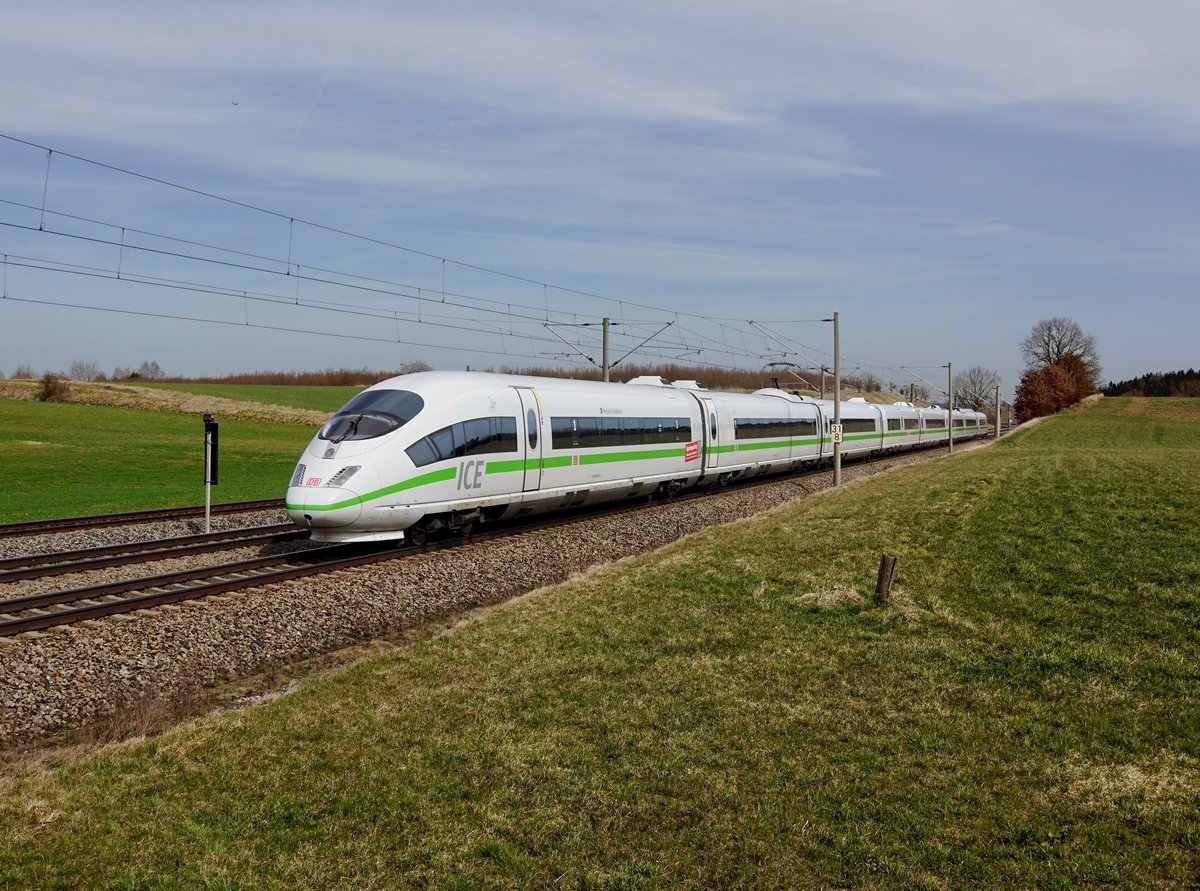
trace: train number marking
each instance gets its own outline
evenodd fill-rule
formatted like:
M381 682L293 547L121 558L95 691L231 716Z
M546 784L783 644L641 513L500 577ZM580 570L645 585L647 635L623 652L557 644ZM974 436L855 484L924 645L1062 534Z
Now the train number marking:
M457 489L462 490L476 489L481 487L485 465L485 461L467 461L460 462L458 478Z

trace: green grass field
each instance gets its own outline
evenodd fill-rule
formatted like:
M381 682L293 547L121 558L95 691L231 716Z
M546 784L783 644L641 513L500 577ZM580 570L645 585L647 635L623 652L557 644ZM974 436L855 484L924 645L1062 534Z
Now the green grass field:
M328 412L332 414L364 388L349 386L317 386L196 383L161 383L137 380L136 385L250 402L255 402Z
M0 802L0 884L16 887L394 888L398 887L777 888L1195 888L1200 871L1200 402L1107 400L975 452L881 476L682 543L510 606L446 635L358 665L266 706L200 719L163 737L108 747L54 771L21 768ZM868 603L880 552L899 554L898 601L883 608Z
M0 400L0 466L4 467L5 483L0 489L0 523L131 510L203 504L203 425L197 416L73 404ZM220 422L219 483L213 490L214 503L281 497L301 452L314 433L315 428L229 420Z

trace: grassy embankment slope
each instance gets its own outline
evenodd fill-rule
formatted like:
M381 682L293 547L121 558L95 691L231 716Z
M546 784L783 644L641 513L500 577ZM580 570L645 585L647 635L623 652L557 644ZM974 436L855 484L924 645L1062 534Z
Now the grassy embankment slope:
M770 887L1193 887L1200 876L1200 473L1200 403L1108 400L978 451L893 473L689 540L497 611L484 620L323 679L270 705L198 721L160 738L112 746L49 773L27 768L0 800L0 884L36 887L397 887L401 886ZM899 601L876 609L846 594L871 590L880 551L900 554Z
M6 522L156 508L203 503L203 428L199 418L182 414L101 406L0 399L0 465L4 470L4 484L0 488L0 522ZM212 491L216 503L282 496L298 458L316 426L276 424L251 421L221 420L218 485Z

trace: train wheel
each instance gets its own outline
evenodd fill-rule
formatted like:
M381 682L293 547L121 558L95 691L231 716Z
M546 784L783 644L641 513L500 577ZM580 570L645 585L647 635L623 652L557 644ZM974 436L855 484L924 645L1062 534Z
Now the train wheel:
M429 538L429 534L425 531L421 530L414 526L407 530L405 535L410 544L420 547L426 544Z

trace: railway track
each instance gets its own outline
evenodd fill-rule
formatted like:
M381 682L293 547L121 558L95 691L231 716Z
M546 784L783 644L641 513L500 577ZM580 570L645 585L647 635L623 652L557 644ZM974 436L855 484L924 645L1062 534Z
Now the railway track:
M24 556L0 559L0 584L122 565L225 550L232 546L266 545L303 539L311 534L289 523L247 527L210 533Z
M190 600L392 558L412 546L386 548L366 553L346 545L336 545L295 554L255 558L199 568L0 600L0 637Z
M465 539L449 538L418 545L408 543L344 544L313 548L291 554L261 557L198 568L0 600L0 637L217 595L289 580L459 546ZM618 504L516 522L472 534L465 541L482 542L551 527L567 521L648 509L645 500L632 504ZM674 500L702 497L695 493L687 493Z
M169 520L189 519L204 516L204 506L195 506L111 514L0 524L0 538L34 535L56 532L72 531L119 525L128 525ZM210 510L212 516L283 508L283 499L265 499L253 501L213 505Z
M0 600L0 637L232 592L363 565L397 559L459 545L464 540L456 538L421 544L332 545L284 555L263 557L145 577ZM470 535L465 541L480 542L531 532L575 521L656 509L656 504L638 499L505 524ZM725 492L794 481L827 472L823 466L788 475L763 476L722 487ZM671 496L673 504L709 496L711 490L694 490ZM125 561L116 555L112 565ZM853 463L874 463L860 458Z

